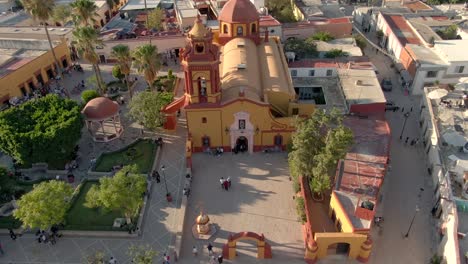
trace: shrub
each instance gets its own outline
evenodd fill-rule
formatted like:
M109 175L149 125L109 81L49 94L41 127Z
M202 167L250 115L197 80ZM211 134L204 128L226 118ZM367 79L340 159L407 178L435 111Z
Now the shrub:
M302 197L298 197L295 199L296 203L296 209L298 216L299 219L302 223L303 225L307 220L307 218L305 208L305 202L303 198Z
M81 97L81 98L84 103L85 104L89 102L91 100L95 98L100 97L99 93L97 91L93 90L86 90L82 92Z
M120 66L118 65L114 65L112 69L112 73L113 77L114 77L119 80L121 81L125 76L121 71Z

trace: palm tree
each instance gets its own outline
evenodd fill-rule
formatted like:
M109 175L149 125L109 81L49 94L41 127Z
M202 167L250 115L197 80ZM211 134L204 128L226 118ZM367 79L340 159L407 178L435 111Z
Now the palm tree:
M68 22L70 17L71 17L71 9L70 5L66 4L61 4L63 5L57 5L53 10L53 12L52 17L55 23L60 23L63 27Z
M62 77L62 70L54 50L52 42L47 27L47 22L50 18L52 16L55 5L55 0L21 0L24 8L32 17L33 19L37 20L43 24L44 28L50 48L59 76ZM66 93L69 98L69 91L65 88Z
M146 80L150 88L153 88L153 84L156 79L159 70L161 66L160 59L158 53L157 47L153 45L149 44L144 45L140 46L135 50L134 55L135 60L134 65L140 73L144 73L145 80Z
M103 45L101 40L99 38L99 31L89 26L84 27L77 27L73 33L74 40L74 44L78 51L80 55L84 57L88 61L92 64L94 70L99 91L100 95L101 94L105 93L105 89L101 74L99 64L99 57L95 50L95 46Z
M97 12L98 8L94 2L90 0L76 0L76 1L70 4L73 10L74 17L74 21L77 26L79 25L90 26L90 22L94 23L96 22L95 17L98 16Z
M129 45L120 44L115 46L112 49L111 55L117 59L117 62L120 68L121 73L125 75L125 81L127 85L128 91L129 89L130 98L134 97L133 96L133 91L129 84L128 76L129 76L131 69L132 58L130 52Z

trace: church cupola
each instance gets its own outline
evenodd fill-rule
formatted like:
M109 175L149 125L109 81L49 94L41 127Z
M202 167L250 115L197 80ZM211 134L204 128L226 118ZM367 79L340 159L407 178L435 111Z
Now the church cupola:
M190 104L201 103L215 103L219 102L221 97L219 72L220 56L218 46L213 44L213 34L210 29L205 26L198 15L192 28L188 33L187 38L188 42L181 55L182 59L181 63L184 69L185 77L185 85L186 93L190 99Z
M223 45L233 38L242 37L251 39L258 45L260 41L259 22L260 18L255 6L250 0L229 0L224 6L220 13L218 18L220 27L219 39L219 43Z

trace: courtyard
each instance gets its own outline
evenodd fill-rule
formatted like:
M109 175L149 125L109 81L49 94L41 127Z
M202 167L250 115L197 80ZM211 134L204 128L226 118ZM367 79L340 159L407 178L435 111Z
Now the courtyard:
M194 239L191 231L195 219L202 209L208 215L212 224L219 230L209 241L213 245L215 254L220 254L222 247L227 241L229 234L247 231L263 234L272 247L273 260L260 260L256 259L257 249L254 241L238 241L237 246L237 257L234 261L227 260L228 263L303 263L304 248L300 224L295 209L294 195L292 183L289 179L286 153L277 153L269 154L261 153L236 155L228 153L218 157L201 153L193 156L193 182L185 220L182 250L182 263L208 263L209 258L206 247L208 241ZM222 189L219 181L220 177L231 177L232 187L227 191ZM194 259L191 252L193 245L199 249L199 255Z

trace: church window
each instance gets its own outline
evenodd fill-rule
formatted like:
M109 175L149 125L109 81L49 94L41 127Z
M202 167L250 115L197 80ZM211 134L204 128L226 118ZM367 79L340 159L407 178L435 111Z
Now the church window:
M195 49L197 53L203 53L204 49L204 45L202 44L197 43L196 45L195 43Z
M206 117L202 117L202 123L207 123L207 118Z
M256 33L256 24L252 24L251 27L251 33Z
M246 128L246 123L244 119L241 119L237 122L239 123L238 126L239 124L239 129L241 130Z
M224 24L223 27L223 32L224 34L228 34L228 25Z
M238 26L237 29L237 36L243 36L243 27L242 26Z

